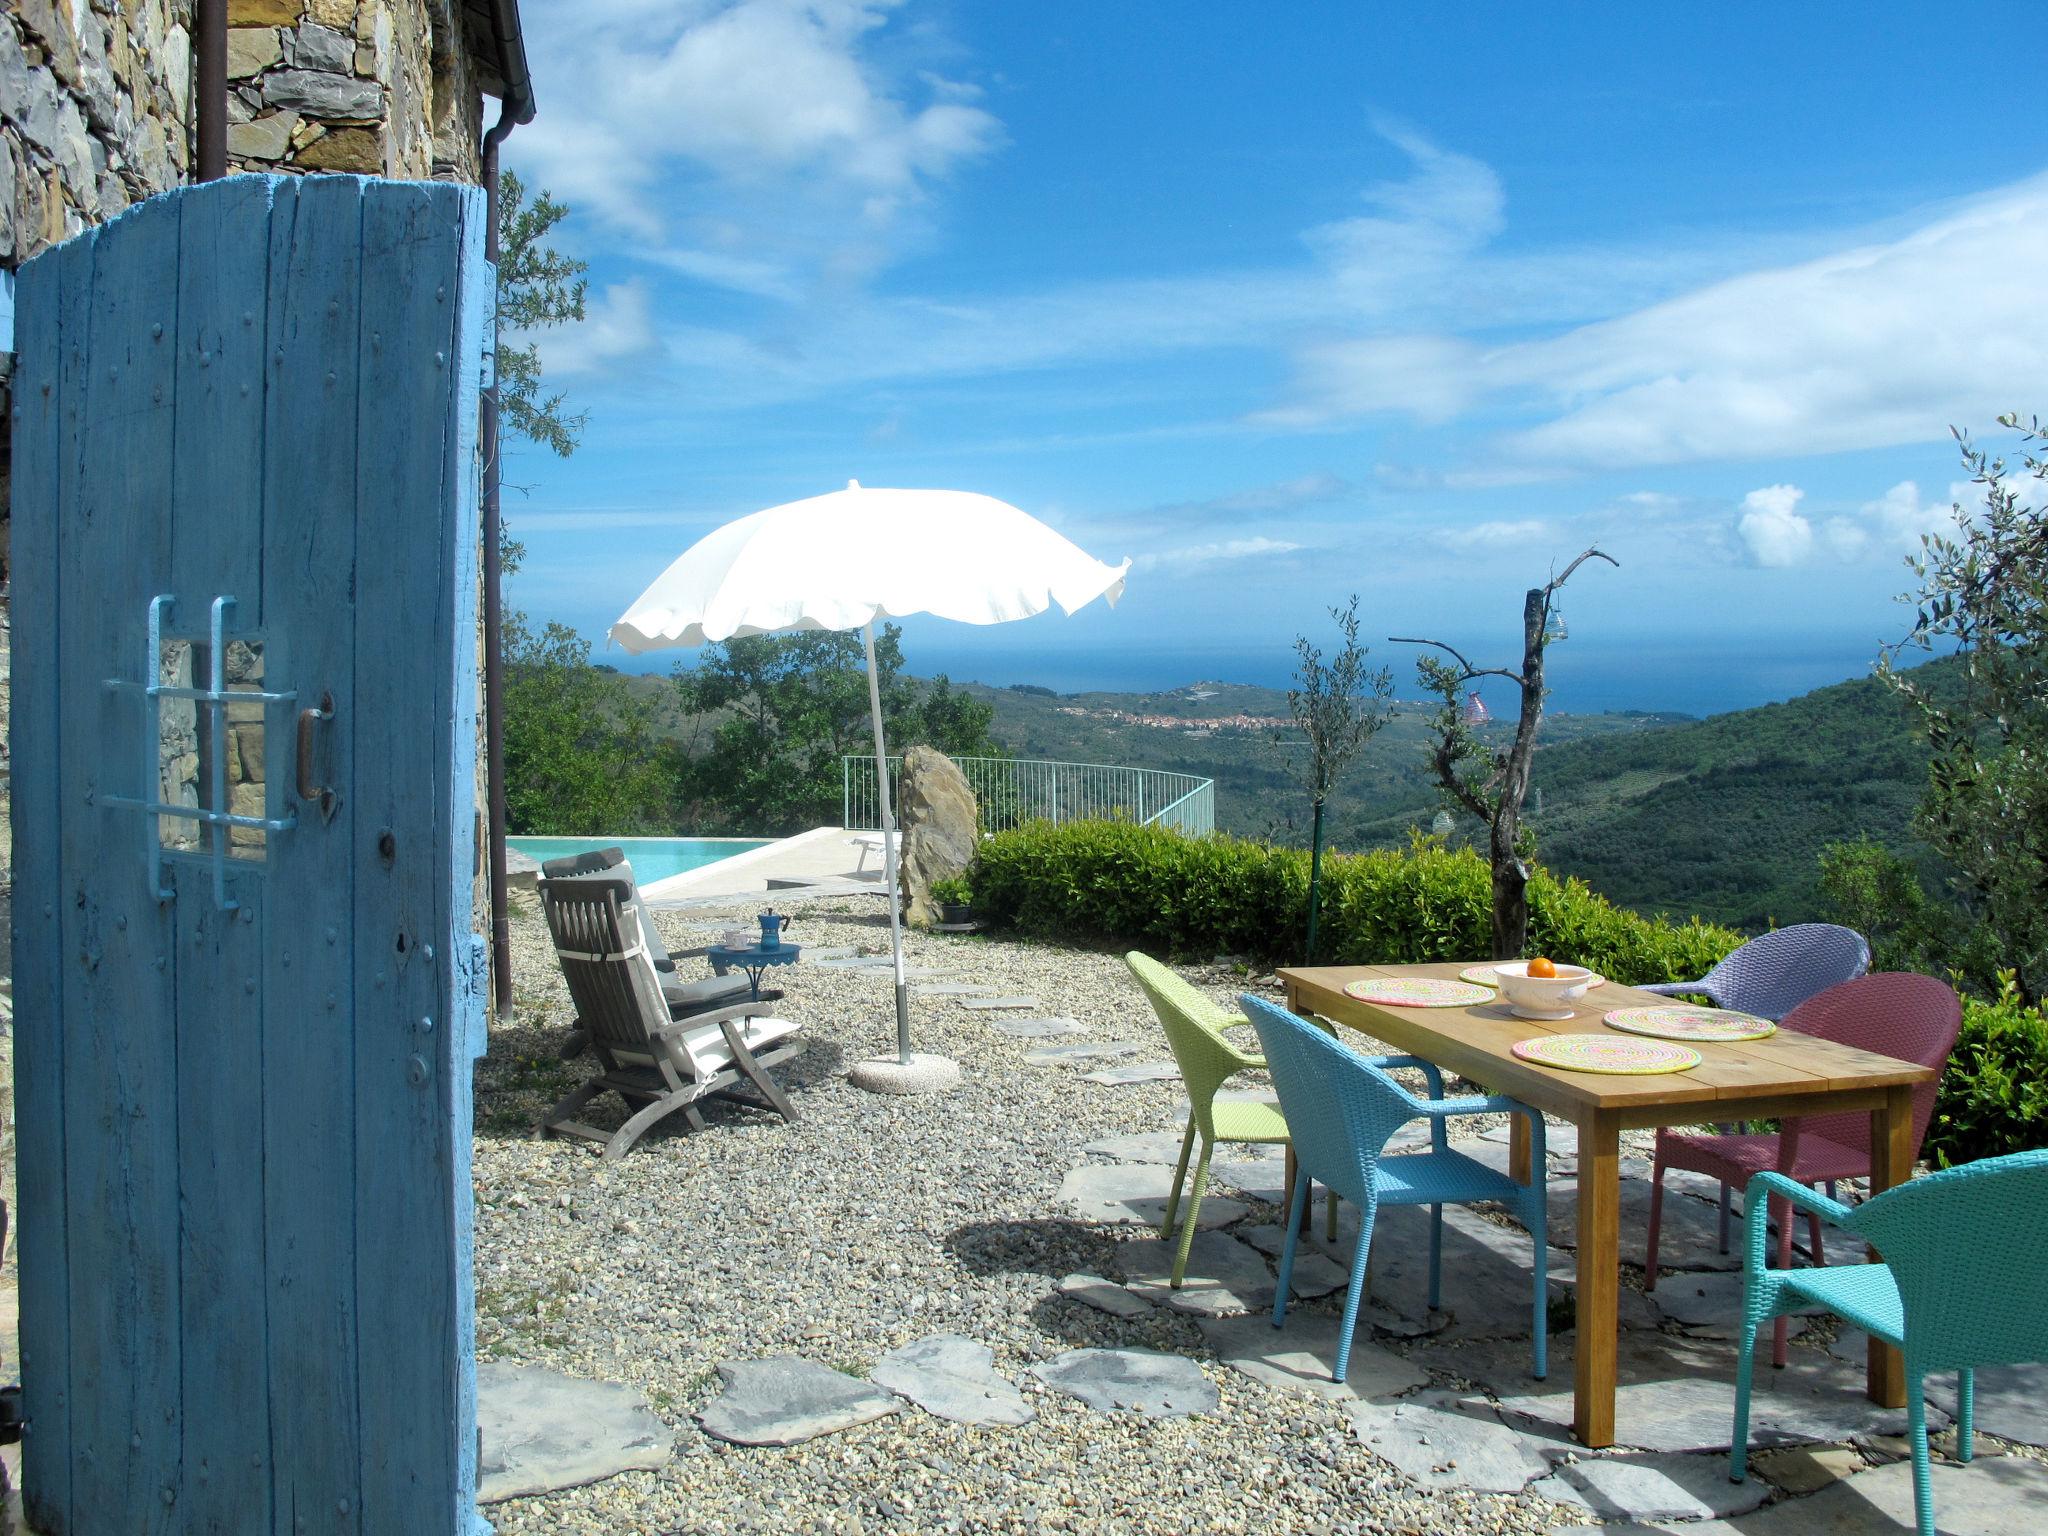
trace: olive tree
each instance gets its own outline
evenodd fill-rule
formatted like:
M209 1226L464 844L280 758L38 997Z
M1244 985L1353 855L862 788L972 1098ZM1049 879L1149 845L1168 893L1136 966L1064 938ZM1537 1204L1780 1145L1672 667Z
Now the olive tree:
M1920 551L1908 560L1920 590L1901 599L1915 606L1915 621L1904 639L1887 650L1879 672L1913 704L1932 749L1928 787L1915 819L1918 832L1955 868L1958 890L2029 997L2039 998L2048 987L2048 521L2030 497L2048 478L2048 426L2007 414L1999 423L2019 436L2016 460L1993 456L1957 432L1965 466L1982 493L1981 508L1952 508L1954 531L1925 535ZM1897 663L1904 652L1953 647L1963 664L1961 697L1940 697Z
M1321 649L1302 635L1295 642L1299 663L1297 681L1288 694L1290 711L1307 744L1306 755L1294 760L1296 772L1310 798L1312 809L1310 883L1305 958L1313 963L1317 938L1325 804L1346 769L1387 721L1392 685L1388 670L1367 667L1367 647L1358 643L1358 597L1354 594L1346 608L1329 610L1344 641L1335 657L1326 664Z

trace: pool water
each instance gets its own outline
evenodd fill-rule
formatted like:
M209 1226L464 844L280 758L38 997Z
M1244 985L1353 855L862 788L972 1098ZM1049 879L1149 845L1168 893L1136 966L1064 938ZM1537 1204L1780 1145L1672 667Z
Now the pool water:
M563 856L615 846L621 847L632 865L636 884L644 886L722 861L730 857L769 845L770 840L687 838L594 838L518 836L507 838L507 845L541 862Z

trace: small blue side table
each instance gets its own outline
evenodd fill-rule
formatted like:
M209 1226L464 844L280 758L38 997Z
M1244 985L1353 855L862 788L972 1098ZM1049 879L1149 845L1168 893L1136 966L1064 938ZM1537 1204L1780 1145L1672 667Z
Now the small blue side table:
M759 1001L761 979L766 970L777 966L793 964L799 957L801 945L784 942L773 948L765 948L757 944L741 948L713 945L707 948L707 956L716 976L724 976L734 967L741 969L749 979L751 1000Z

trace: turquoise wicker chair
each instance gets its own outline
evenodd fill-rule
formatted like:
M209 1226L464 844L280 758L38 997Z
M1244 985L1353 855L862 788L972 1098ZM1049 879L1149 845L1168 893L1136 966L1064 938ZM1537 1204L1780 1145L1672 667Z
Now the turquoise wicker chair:
M1315 1025L1248 993L1240 1000L1265 1049L1266 1061L1291 1133L1298 1167L1279 1272L1273 1326L1283 1327L1293 1268L1313 1178L1358 1207L1362 1216L1332 1373L1334 1382L1345 1381L1377 1212L1384 1205L1427 1205L1432 1208L1429 1306L1440 1302L1443 1204L1499 1201L1518 1217L1533 1236L1533 1375L1540 1380L1547 1372L1547 1275L1544 1124L1539 1112L1504 1096L1444 1098L1440 1071L1432 1064L1412 1056L1363 1057ZM1531 1182L1524 1186L1447 1146L1445 1120L1455 1115L1519 1113L1531 1123ZM1430 1119L1430 1152L1386 1157L1384 1147L1393 1131L1422 1116ZM1419 1099L1383 1070L1393 1066L1420 1068L1429 1083L1431 1098Z
M1909 1408L1917 1521L1921 1536L1934 1536L1923 1381L1930 1372L1958 1370L1957 1458L1971 1459L1974 1372L1977 1367L2048 1360L2048 1229L2038 1217L2048 1206L2048 1151L2031 1151L1965 1164L1894 1188L1851 1210L1774 1171L1758 1174L1748 1185L1743 1323L1730 1473L1738 1483L1746 1477L1749 1404L1757 1336L1765 1321L1816 1303L1902 1350ZM1883 1255L1883 1263L1798 1269L1765 1268L1767 1197L1779 1197L1865 1239Z

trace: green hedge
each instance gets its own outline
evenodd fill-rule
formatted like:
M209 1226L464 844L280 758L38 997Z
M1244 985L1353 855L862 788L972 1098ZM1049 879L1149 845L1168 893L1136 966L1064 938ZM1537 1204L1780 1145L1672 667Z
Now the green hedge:
M1303 851L1223 836L1192 838L1164 829L1111 821L1059 824L1037 823L985 839L970 878L976 904L996 923L1035 936L1172 955L1240 954L1266 961L1299 962L1305 932L1309 859ZM1325 855L1318 958L1331 964L1484 958L1490 951L1491 889L1487 864L1474 853L1421 845L1412 850ZM1538 869L1529 885L1531 951L1586 965L1627 983L1697 977L1742 940L1734 931L1693 921L1683 925L1648 919L1609 903L1580 883Z
M1961 1032L1942 1084L1926 1140L1925 1155L1940 1167L2018 1151L2048 1147L2048 1011L2023 1003L2009 974L2003 978L2000 995L1991 999L1966 998Z

